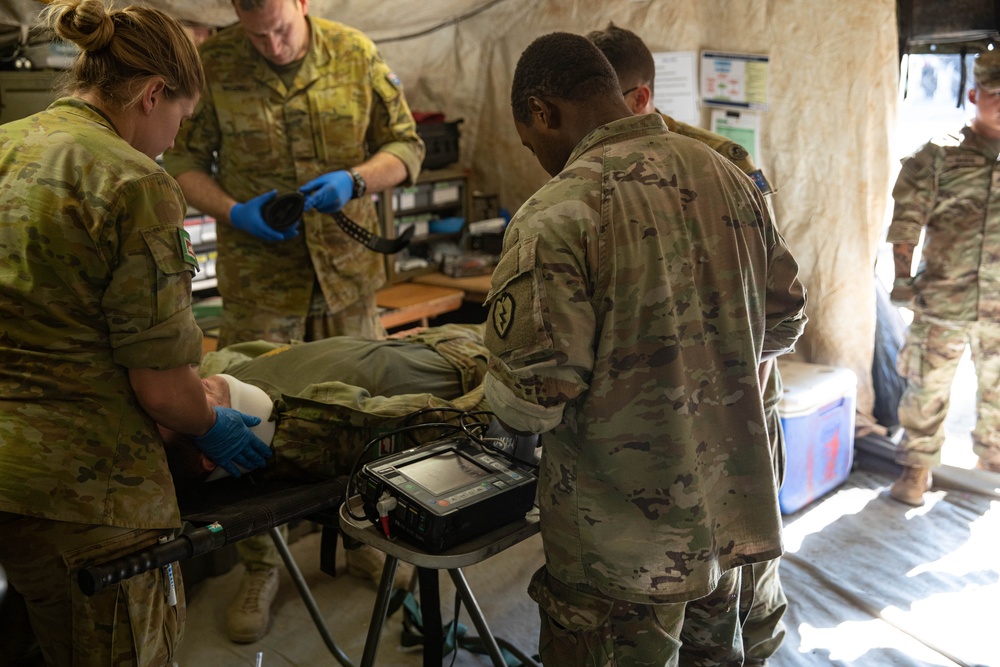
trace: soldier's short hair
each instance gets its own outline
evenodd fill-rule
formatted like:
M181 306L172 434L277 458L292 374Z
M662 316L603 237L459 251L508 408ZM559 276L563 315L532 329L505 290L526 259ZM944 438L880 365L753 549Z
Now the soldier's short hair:
M618 79L612 66L599 50L585 37L568 33L556 32L538 38L525 49L516 65L511 92L511 102L514 119L523 124L530 124L531 116L528 103L529 97L554 98L575 102L579 102L598 97L605 98L620 91Z
M655 63L651 52L641 38L632 31L618 27L612 22L603 30L591 31L586 37L597 46L609 61L615 70L622 87L644 84L652 91L655 77Z
M152 77L163 78L168 97L193 98L201 93L205 80L200 58L190 36L179 22L164 12L147 6L134 5L113 10L105 6L104 0L52 0L42 15L50 28L62 39L75 43L80 49L70 77L64 86L68 91L93 92L112 108L128 108L140 100L143 84Z
M987 90L994 90L1000 88L1000 50L994 49L995 50L985 51L976 58L974 64L974 79L976 84Z

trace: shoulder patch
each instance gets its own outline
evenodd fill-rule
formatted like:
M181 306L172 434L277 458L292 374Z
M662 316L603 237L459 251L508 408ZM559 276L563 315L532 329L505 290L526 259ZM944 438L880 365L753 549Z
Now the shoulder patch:
M402 84L400 80L395 73L390 71L386 76L389 81L398 88L402 88Z
M736 143L731 143L726 149L726 155L730 160L737 161L742 160L747 158L749 154L747 150L742 146Z
M495 300L492 311L492 325L495 332L499 338L504 339L509 332L514 318L516 305L511 293L507 291L503 291Z
M199 266L194 250L190 235L185 229L181 228L178 231L181 249L183 258L186 263L193 266L197 269Z
M749 175L757 187L761 194L766 195L772 194L775 191L764 175L761 169L759 169L749 174Z

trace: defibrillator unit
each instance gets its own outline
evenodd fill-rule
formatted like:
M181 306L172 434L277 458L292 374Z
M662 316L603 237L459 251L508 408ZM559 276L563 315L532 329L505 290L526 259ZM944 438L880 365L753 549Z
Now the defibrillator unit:
M388 511L389 528L430 552L443 551L524 517L533 506L538 478L529 468L515 464L496 454L492 454L463 435L436 441L373 461L362 467L359 482L366 517L378 526L381 520L378 505L380 499L395 498L395 507Z

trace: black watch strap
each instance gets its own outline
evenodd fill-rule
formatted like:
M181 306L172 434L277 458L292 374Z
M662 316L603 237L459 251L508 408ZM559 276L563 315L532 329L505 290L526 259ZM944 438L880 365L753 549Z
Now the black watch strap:
M348 172L352 176L353 182L352 198L356 199L364 196L367 190L367 183L363 176L354 169L349 169Z

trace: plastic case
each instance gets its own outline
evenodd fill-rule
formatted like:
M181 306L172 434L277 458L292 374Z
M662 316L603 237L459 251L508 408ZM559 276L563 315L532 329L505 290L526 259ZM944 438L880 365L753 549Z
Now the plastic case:
M423 169L439 169L458 161L459 157L459 124L463 122L463 118L455 121L448 121L425 123L418 123L416 127L418 134L425 144L426 152L422 165Z
M832 490L844 482L850 473L853 461L855 410L857 387L857 377L851 369L781 360L779 366L784 388L783 398L779 406L779 415L784 430L786 449L786 468L783 485L779 494L779 506L783 514L790 514Z

